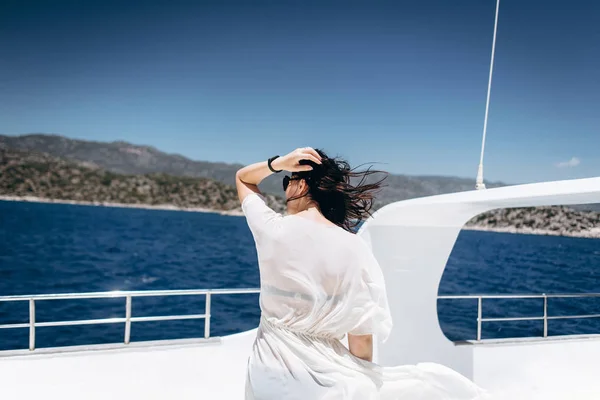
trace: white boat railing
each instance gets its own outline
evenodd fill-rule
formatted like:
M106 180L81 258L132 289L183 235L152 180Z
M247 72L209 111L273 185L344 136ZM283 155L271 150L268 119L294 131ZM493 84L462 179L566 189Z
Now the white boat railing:
M211 304L211 295L257 294L261 290L257 288L242 288L238 289L208 289L174 290L122 291L54 294L0 296L0 302L16 302L25 301L29 302L29 323L0 324L0 329L29 328L29 350L35 351L36 327L47 327L104 324L125 323L124 338L124 344L130 344L131 324L137 322L201 319L205 319L204 336L207 340L210 336ZM36 302L50 300L89 299L107 299L110 298L125 298L125 317L45 322L36 322ZM205 309L203 314L151 316L132 317L132 299L137 297L183 296L190 295L205 295Z
M210 336L211 300L212 295L259 294L261 289L255 288L241 288L239 289L208 289L174 290L121 291L78 293L0 296L0 303L7 302L29 302L29 322L25 323L0 324L0 329L29 328L29 350L35 350L36 327L76 326L81 325L104 324L125 323L124 344L130 344L131 323L138 322L201 319L205 319L204 336L207 340ZM600 318L600 314L569 315L553 316L548 316L548 298L585 298L600 297L600 293L587 293L585 294L538 294L516 295L439 295L438 300L477 299L478 304L477 317L477 341L482 342L482 323L487 322L520 321L532 321L539 320L543 321L543 337L548 338L548 320L569 319ZM125 298L125 317L44 322L36 322L36 302L52 300L87 299L107 299L110 298ZM203 314L144 316L132 317L132 302L134 297L187 296L190 295L205 295L205 309ZM543 314L539 316L525 317L509 317L483 318L483 299L543 299Z
M543 337L548 338L548 320L571 319L600 318L600 314L574 315L548 316L548 298L589 298L600 297L600 293L564 294L543 294L519 295L442 295L438 296L438 300L471 299L477 299L478 303L477 322L477 341L482 342L482 323L487 322L520 321L526 321L543 320ZM543 313L541 316L523 317L483 318L483 299L543 299Z

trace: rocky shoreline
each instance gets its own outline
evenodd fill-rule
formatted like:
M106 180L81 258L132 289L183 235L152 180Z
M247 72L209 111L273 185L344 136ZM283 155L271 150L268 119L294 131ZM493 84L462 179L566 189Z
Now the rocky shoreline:
M473 230L501 232L508 233L574 237L589 238L600 238L600 212L576 210L565 206L504 209L495 210L476 216L465 225L464 229Z
M86 201L59 199L54 199L31 196L16 196L0 195L0 201L32 202L37 203L47 203L92 206L109 207L120 208L130 208L154 210L180 211L187 212L194 212L213 213L222 215L237 216L243 216L242 208L230 210L221 210L197 207L180 207L170 204L158 204L154 205L148 204L116 203L112 202L90 201Z
M559 232L542 229L536 229L522 228L518 229L513 227L507 227L503 228L499 227L491 228L493 227L469 226L464 226L463 230L494 232L502 233L535 235L546 236L559 236L581 238L600 239L600 228L595 228L590 230L578 232Z
M240 215L241 211L239 201L235 187L207 178L199 178L161 174L130 175L113 173L84 164L60 159L41 153L26 152L0 147L0 196L7 200L50 202L58 203L173 210L182 210L219 213L229 215ZM267 195L268 202L276 210L281 211L283 202L275 196Z

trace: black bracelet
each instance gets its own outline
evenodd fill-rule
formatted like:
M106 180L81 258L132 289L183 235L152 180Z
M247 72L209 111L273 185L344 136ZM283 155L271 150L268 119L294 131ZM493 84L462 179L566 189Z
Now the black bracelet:
M278 173L282 171L283 170L275 170L272 166L272 162L279 157L279 154L268 159L268 168L274 173Z

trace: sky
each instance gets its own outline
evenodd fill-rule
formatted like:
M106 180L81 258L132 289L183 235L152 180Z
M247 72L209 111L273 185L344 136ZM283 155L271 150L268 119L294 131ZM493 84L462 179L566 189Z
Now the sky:
M86 140L107 141L123 140L200 160L251 163L304 146L320 148L355 163L376 162L378 168L401 174L475 177L479 160L492 41L495 0L329 1L123 1L3 0L0 4L0 134L53 133ZM521 183L600 176L600 119L600 1L501 0L484 172L487 180Z

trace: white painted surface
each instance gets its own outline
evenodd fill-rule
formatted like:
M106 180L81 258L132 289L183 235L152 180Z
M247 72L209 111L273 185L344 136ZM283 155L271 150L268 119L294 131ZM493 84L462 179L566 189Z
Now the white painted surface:
M30 355L4 358L0 358L0 399L59 399L63 400L98 399L162 399L243 399L247 359L256 335L256 329L246 332L225 337L219 342L196 345L166 346L162 347L91 351L76 353Z
M600 337L585 339L581 338L523 341L515 343L477 345L474 350L474 359L475 381L495 394L494 400L530 399L535 400L600 400Z
M600 203L600 178L533 184L459 193L409 200L391 204L378 211L373 218L365 223L360 232L370 244L384 272L394 326L391 337L386 343L378 343L380 364L387 366L431 361L446 365L473 379L475 366L473 346L457 346L445 337L439 325L437 310L437 297L439 284L446 264L460 230L466 222L476 215L492 209L513 207L594 203ZM549 362L563 362L558 358Z

